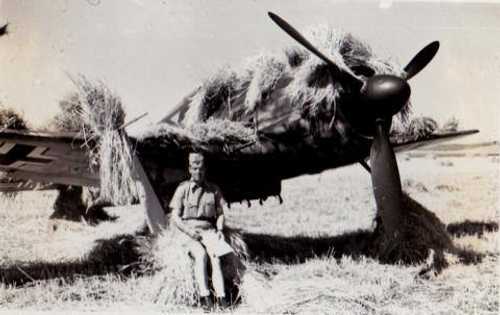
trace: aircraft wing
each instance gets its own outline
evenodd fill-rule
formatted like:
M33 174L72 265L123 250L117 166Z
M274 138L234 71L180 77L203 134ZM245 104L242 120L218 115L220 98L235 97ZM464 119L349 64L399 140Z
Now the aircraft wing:
M452 140L474 134L479 132L479 130L466 130L462 131L458 131L442 132L432 134L428 136L424 139L414 139L398 142L392 142L393 148L396 153L405 151L414 150L426 146L433 145L444 142Z
M43 133L11 130L7 129L0 132L0 171L4 176L0 176L0 191L14 191L49 187L46 184L56 183L68 185L99 186L99 175L90 171L89 160L84 147L84 140L75 133ZM41 186L36 184L41 182Z

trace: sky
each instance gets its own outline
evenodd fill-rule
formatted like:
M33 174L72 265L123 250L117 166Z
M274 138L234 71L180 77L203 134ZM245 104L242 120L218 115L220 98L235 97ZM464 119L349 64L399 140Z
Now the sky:
M365 1L361 2L322 0L299 1L295 0L268 1L264 0L24 0L0 0L0 24L10 22L10 34L0 39L0 103L23 112L26 119L36 126L42 124L56 113L58 101L75 89L68 76L82 74L92 80L101 80L122 98L129 120L147 111L148 116L136 124L136 128L158 121L184 96L219 68L229 65L237 66L250 56L266 51L278 53L294 42L267 17L267 11L274 11L300 30L319 24L328 24L349 32L367 42L378 56L395 58L403 67L420 49L433 40L440 40L440 51L428 67L411 80L414 114L433 117L441 123L454 116L459 120L464 128L476 128L482 130L477 139L500 140L500 108L498 92L500 85L500 3Z

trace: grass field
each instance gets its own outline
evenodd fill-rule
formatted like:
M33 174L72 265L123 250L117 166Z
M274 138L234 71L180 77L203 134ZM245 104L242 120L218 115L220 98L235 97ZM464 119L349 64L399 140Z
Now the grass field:
M486 254L481 264L465 265L456 262L455 257L447 256L450 266L439 275L427 279L417 276L425 264L414 266L384 265L368 257L354 258L348 255L337 257L335 247L316 256L290 252L285 260L279 253L265 252L257 259L246 262L247 270L241 290L243 300L232 312L236 313L325 314L499 314L499 231L478 236L454 237L455 244ZM264 235L267 242L293 242L306 239L313 243L317 240L337 240L343 237L348 241L350 232L374 229L375 207L371 191L370 177L358 164L316 175L299 177L283 183L283 205L276 200L268 200L262 207L256 202L251 206L234 204L227 213L228 224L249 234ZM497 143L473 147L453 148L460 156L440 156L443 151L421 150L418 155L401 154L398 158L404 189L414 198L431 210L446 224L466 222L466 220L499 222L500 152ZM55 195L53 191L40 192L25 192L12 199L0 199L0 265L11 265L16 262L43 261L56 262L81 258L93 248L95 239L105 239L120 233L132 233L142 227L143 216L140 210L116 211L118 221L103 223L94 227L80 223L64 222L49 222L48 218ZM163 286L163 276L158 275L121 277L111 274L106 276L80 277L71 283L58 279L37 282L18 287L0 284L0 311L7 313L42 311L59 312L74 312L93 311L101 313L199 313L201 308L164 303L162 292L169 289Z

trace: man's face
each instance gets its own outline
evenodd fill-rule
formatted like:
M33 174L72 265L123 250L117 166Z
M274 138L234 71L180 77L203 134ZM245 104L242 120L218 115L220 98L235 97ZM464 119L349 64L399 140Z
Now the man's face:
M191 178L194 182L201 183L205 178L205 168L204 159L202 155L197 153L194 153L189 155L189 172L191 176Z

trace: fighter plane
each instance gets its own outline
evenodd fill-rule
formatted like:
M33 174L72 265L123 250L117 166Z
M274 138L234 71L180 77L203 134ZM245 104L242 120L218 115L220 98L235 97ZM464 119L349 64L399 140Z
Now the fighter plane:
M402 188L395 152L413 149L430 144L472 134L479 131L469 130L434 133L421 138L402 141L391 141L389 134L393 117L399 113L410 98L411 90L409 81L429 64L438 51L439 42L435 41L424 47L401 71L402 75L381 74L370 68L347 69L336 64L286 21L272 12L268 16L284 31L307 50L327 65L324 84L332 84L333 79L346 86L343 98L348 100L336 106L326 106L330 111L325 117L312 123L310 119L290 106L291 100L283 91L293 80L293 75L283 75L268 94L253 111L243 111L235 118L234 112L242 102L233 102L232 110L213 108L204 119L235 120L255 129L254 140L229 147L216 142L203 145L195 149L205 153L209 167L208 178L219 185L228 202L247 200L264 200L270 196L280 196L282 180L308 174L313 174L359 162L368 172L371 177L378 215L388 235L394 234L404 215L402 208ZM15 180L70 185L99 187L101 179L99 172L89 166L89 157L83 136L77 133L44 133L0 129L0 170ZM127 135L133 149L135 177L143 184L145 194L141 201L145 206L148 227L154 234L166 225L165 217L168 201L178 183L187 178L186 159L189 152L193 147L178 141L162 141L153 135L142 139ZM185 98L157 124L184 128L184 118L190 107L190 100L196 94L196 90ZM13 188L0 187L0 191ZM125 129L115 131L124 134Z

